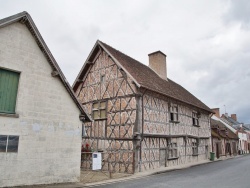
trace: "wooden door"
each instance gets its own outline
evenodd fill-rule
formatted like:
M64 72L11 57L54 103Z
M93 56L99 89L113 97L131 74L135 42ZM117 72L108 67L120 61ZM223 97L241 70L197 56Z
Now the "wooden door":
M166 167L167 153L167 149L160 149L160 167Z
M220 143L216 143L216 157L219 158L220 157L219 144Z

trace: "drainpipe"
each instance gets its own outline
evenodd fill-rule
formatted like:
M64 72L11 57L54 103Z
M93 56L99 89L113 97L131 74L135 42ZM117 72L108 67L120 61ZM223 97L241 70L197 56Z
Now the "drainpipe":
M211 137L210 142L211 147L210 152L212 150L213 153L213 139L211 133L211 117L212 117L214 113L210 113L212 114L209 114L209 118L210 132L210 139Z

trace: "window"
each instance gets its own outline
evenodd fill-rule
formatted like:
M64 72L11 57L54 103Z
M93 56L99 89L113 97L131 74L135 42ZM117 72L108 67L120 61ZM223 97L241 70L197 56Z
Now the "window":
M177 122L178 122L178 106L176 105L171 105L170 110L170 121Z
M19 136L4 135L0 135L0 152L18 152L18 146L19 140Z
M93 103L92 110L92 116L94 120L98 120L105 119L107 118L106 109L106 101L102 102L99 102Z
M193 112L192 115L192 119L194 127L195 126L199 126L198 112L197 114L197 112Z
M177 142L178 141L174 138L169 138L168 141L168 159L174 159L178 157Z
M19 78L19 73L3 69L0 68L0 113L5 113L14 114L15 112L16 101L17 93Z
M198 139L196 139L196 140L192 142L192 154L194 155L198 155Z
M175 142L171 142L169 145L169 152L168 159L175 158L177 158L178 157L177 152L177 143Z
M103 83L105 82L105 75L101 75L100 78L100 82Z
M87 136L86 129L84 124L82 124L82 137Z

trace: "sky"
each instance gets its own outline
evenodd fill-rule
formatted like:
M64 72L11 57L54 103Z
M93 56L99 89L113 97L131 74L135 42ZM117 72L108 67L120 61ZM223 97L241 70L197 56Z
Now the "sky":
M46 43L70 84L74 81L95 43L98 39L148 66L148 54L160 50L167 55L167 76L185 88L211 108L220 108L220 113L237 114L238 122L250 123L250 15L250 0L138 0L60 0L0 0L0 19L25 11L30 14Z

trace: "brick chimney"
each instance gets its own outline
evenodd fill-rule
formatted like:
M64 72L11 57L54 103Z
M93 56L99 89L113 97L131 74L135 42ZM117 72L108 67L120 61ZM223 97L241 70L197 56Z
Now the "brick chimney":
M235 120L236 122L237 120L237 115L235 114L231 114L231 118Z
M167 80L167 74L166 59L166 55L160 51L158 51L148 54L149 58L149 67L153 70L163 79Z
M220 108L213 108L212 110L215 114L214 115L219 118L220 118Z

